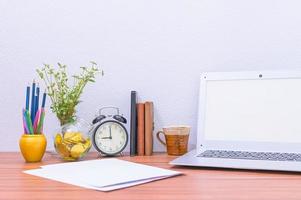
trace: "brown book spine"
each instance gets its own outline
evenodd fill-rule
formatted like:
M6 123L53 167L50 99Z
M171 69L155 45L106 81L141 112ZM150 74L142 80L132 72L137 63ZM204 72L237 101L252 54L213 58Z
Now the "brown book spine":
M144 103L138 103L137 106L137 141L137 146L138 156L143 156L145 151L145 107Z
M148 156L152 155L153 151L153 139L154 121L153 104L153 102L145 102L145 155Z

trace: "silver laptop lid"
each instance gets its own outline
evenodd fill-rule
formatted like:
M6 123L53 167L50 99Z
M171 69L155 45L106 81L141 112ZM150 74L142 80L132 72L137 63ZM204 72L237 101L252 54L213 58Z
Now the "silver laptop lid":
M207 149L213 149L232 150L290 152L301 152L301 71L269 71L264 72L214 72L204 73L201 75L199 108L198 131L197 152Z

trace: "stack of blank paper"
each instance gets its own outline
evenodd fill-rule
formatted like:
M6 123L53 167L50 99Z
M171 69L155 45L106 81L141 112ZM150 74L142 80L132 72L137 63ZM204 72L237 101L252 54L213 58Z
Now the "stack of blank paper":
M112 158L110 159L106 159L85 161L79 162L56 164L49 165L43 166L39 169L36 169L24 171L24 173L49 179L86 188L98 190L103 191L109 191L123 188L145 183L178 175L181 173L179 172L173 171L150 166L134 163L117 159Z

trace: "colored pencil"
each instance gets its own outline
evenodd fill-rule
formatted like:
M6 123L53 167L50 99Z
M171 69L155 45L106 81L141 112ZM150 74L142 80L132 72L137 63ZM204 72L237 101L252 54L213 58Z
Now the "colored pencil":
M42 108L45 108L46 100L46 90L43 94L42 104Z
M35 118L36 120L36 116L39 108L38 107L38 96L35 96L35 111L34 109L35 114ZM33 122L34 122L34 121L33 120Z
M23 126L24 130L24 134L28 134L29 132L28 128L27 127L26 119L25 114L26 116L25 111L25 109L23 109L22 112Z
M37 131L39 119L40 117L40 109L39 109L36 114L35 119L33 127L34 126L33 130L34 128L34 134L39 134L39 132Z
M33 122L35 118L35 89L36 85L34 80L32 86L32 92L31 105L31 109L30 114L31 118L31 122Z
M39 101L40 91L39 84L37 84L36 93L36 97L34 98L36 98L35 102L35 106L36 110L35 108L35 114L36 114L39 108Z
M39 108L40 90L39 84L34 81L33 79L32 88L29 86L26 87L26 102L25 109L23 109L23 114L22 119L23 117L23 123L24 133L29 134L41 134L43 131L43 125L45 116L45 112L46 96L46 90L43 94L41 108ZM29 93L32 92L31 94Z
M29 132L29 134L33 134L34 131L33 130L31 118L29 113L26 109L25 113L26 121Z
M37 131L36 130L37 134L42 134L43 130L43 125L45 116L45 112L44 108L41 108L40 113L40 119L38 124Z
M29 110L29 106L30 96L30 86L27 86L26 91L26 110Z

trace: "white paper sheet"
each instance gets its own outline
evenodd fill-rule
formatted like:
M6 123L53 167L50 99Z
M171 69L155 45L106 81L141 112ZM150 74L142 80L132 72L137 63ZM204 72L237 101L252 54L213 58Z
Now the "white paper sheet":
M170 177L175 176L180 174L180 172L173 171L145 165L130 162L116 159L112 158L113 159L108 159L94 160L78 162L57 164L42 166L41 169L30 170L24 171L24 173L33 175L69 184L80 186L86 188L104 191L109 191L123 188L145 183L152 181Z

